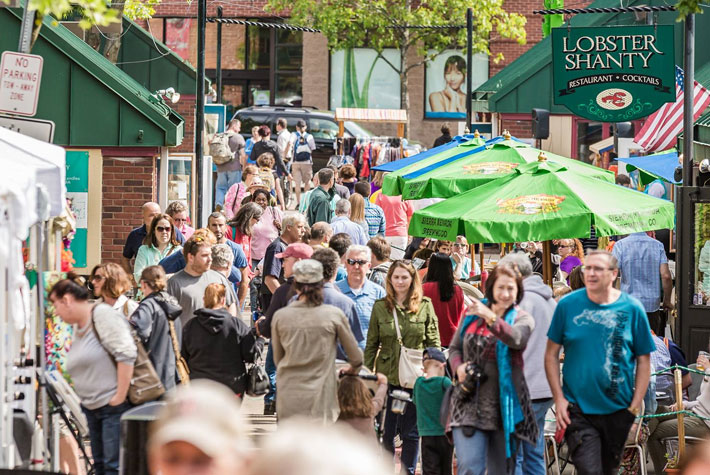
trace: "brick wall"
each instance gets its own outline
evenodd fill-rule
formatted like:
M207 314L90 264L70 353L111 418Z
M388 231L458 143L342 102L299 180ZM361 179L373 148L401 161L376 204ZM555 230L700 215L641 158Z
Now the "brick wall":
M170 152L194 153L194 147L195 116L196 108L196 95L181 95L180 100L175 104L171 104L172 108L184 118L184 135L183 140L180 146L171 148Z
M239 17L244 18L271 17L275 15L265 12L263 7L267 4L266 0L231 0L228 2L208 2L207 9L207 17L217 17L217 6L223 6L223 17ZM197 10L198 2L194 1L189 3L186 1L183 3L173 1L160 3L155 8L156 12L154 16L159 17L197 17Z
M103 182L102 187L103 199L102 203L101 256L101 262L120 262L124 244L129 232L134 228L142 225L141 207L145 202L154 201L157 195L156 186L155 158L122 160L114 158L103 158Z
M532 136L532 117L528 118L527 115L525 119L509 119L504 117L501 121L501 127L500 132L507 130L514 136L520 138L528 138Z

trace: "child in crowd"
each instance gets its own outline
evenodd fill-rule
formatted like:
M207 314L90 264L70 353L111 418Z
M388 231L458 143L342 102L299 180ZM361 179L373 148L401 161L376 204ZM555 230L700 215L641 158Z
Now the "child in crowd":
M452 470L453 446L445 434L445 430L440 421L440 411L443 399L447 389L453 384L450 379L445 376L446 357L440 349L431 347L424 350L423 355L424 376L417 379L413 389L413 400L417 410L417 425L421 441L421 457L422 475L451 475Z
M353 375L343 375L338 388L338 400L340 408L339 422L344 422L365 436L372 439L375 435L374 428L374 419L380 412L384 405L387 393L388 383L387 377L383 374L377 372L377 390L374 396L360 377Z

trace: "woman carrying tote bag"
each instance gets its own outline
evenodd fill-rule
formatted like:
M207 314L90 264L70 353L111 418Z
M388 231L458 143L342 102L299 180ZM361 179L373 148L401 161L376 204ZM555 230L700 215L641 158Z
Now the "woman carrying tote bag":
M370 369L385 375L389 382L389 393L393 390L403 390L411 394L411 390L404 387L412 385L417 376L414 372L420 370L421 360L417 366L416 359L421 357L421 351L428 347L440 347L438 321L430 299L423 296L421 282L415 268L407 261L398 260L393 262L385 279L386 297L374 303L364 355L364 364ZM386 411L383 441L386 449L394 454L394 438L398 428L402 442L402 463L409 474L414 475L417 460L419 435L416 424L416 409L413 403L408 403L403 415L392 413L392 398L388 398ZM401 355L407 355L401 362Z

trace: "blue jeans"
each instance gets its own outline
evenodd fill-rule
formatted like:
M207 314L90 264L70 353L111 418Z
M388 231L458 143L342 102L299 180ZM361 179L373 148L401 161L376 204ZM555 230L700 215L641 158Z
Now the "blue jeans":
M394 454L394 438L398 432L402 441L401 461L402 471L409 475L414 475L417 463L419 447L419 435L417 425L417 417L416 406L411 402L406 403L405 413L401 415L392 412L392 397L388 397L385 418L384 427L383 442L385 449ZM388 394L393 390L402 390L412 394L412 390L392 385L388 385Z
M106 405L97 409L90 410L82 406L82 409L87 419L89 429L90 443L94 465L96 475L102 475L117 474L119 469L120 438L121 436L120 421L121 415L132 407L127 401L122 404L117 406L112 406Z
M268 347L265 363L265 370L269 378L271 385L269 392L264 396L264 402L272 402L275 400L276 390L276 368L273 357L273 348L271 344Z
M215 205L224 205L224 201L226 193L233 184L241 182L242 176L242 170L236 171L218 172L215 187L216 192L215 195Z
M516 475L544 475L546 471L544 456L545 443L544 434L545 416L553 404L553 400L552 399L542 402L533 402L532 406L539 431L537 444L533 445L527 442L521 442L516 461Z
M506 458L505 439L502 431L489 431L470 429L473 433L468 438L463 431L470 428L453 427L453 438L458 464L458 475L485 475L487 469L489 474L506 474Z

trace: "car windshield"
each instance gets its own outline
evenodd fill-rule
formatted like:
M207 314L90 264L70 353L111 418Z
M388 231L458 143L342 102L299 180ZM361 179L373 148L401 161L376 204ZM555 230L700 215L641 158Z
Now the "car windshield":
M371 137L372 133L354 122L350 121L345 121L344 125L346 130L346 134L357 137Z

